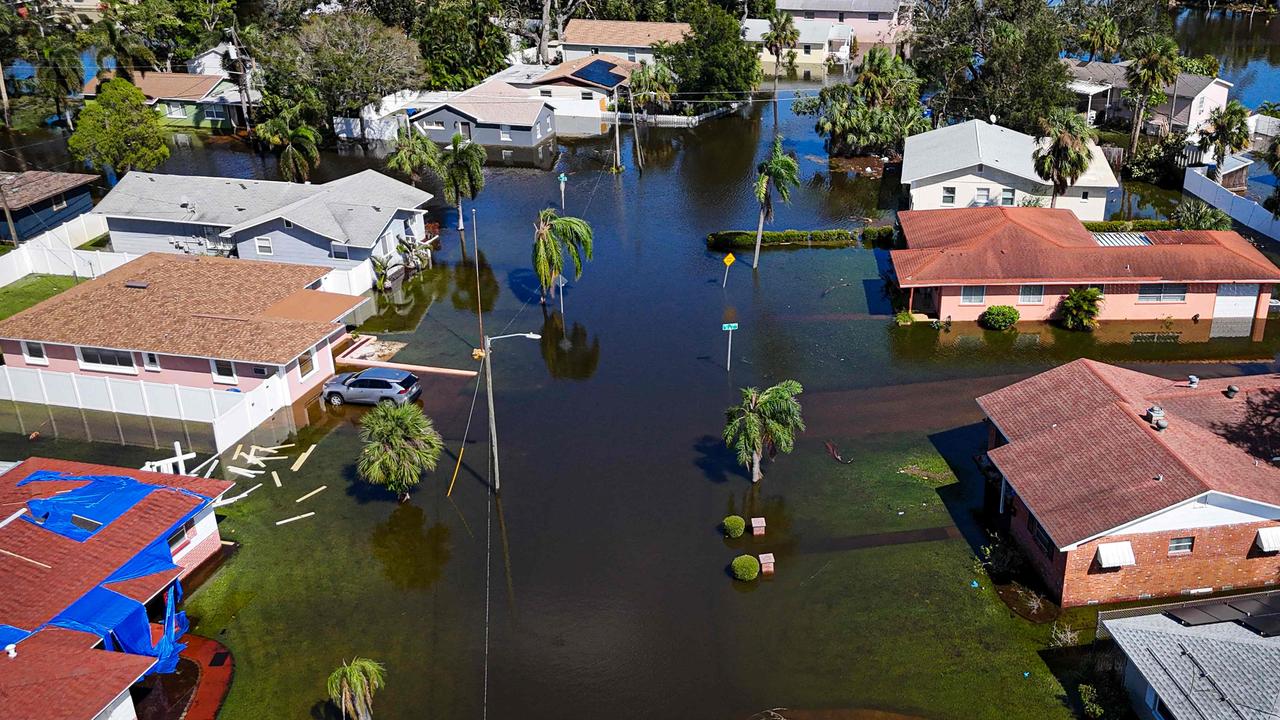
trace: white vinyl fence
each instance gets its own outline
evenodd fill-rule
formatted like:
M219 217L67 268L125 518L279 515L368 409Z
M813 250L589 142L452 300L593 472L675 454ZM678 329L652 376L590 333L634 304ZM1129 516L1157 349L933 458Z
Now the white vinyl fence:
M1280 221L1258 203L1248 198L1237 195L1206 176L1206 168L1202 167L1187 168L1184 183L1184 190L1225 212L1233 219L1252 230L1275 240L1280 240Z
M320 290L337 294L360 295L372 289L375 281L372 265L369 260L347 269L333 269L321 279Z
M16 249L0 257L0 286L7 285L33 273L72 276L83 278L92 278L123 265L139 256L130 254L75 249L82 244L108 231L105 219L99 215L86 214L73 219L58 227L29 240Z
M232 445L281 408L279 392L265 385L246 393L187 387L125 378L92 376L35 369L0 366L0 400L69 407L98 411L165 418L210 424L213 428L216 448L220 453Z

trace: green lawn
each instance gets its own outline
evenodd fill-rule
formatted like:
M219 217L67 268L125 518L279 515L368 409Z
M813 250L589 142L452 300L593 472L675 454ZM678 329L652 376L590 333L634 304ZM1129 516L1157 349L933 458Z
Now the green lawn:
M103 234L88 241L79 246L78 249L93 250L110 250L110 236L108 232Z
M9 317L71 287L76 283L76 279L70 276L40 275L34 274L25 277L0 289L0 319Z

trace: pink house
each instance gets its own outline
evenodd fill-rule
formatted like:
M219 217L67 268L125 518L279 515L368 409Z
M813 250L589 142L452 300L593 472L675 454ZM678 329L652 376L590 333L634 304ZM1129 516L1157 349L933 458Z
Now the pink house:
M1153 231L1137 233L1089 233L1069 209L979 207L942 210L906 211L898 213L906 248L890 253L900 287L907 293L909 310L942 319L976 321L986 309L997 304L1016 307L1022 320L1051 320L1069 289L1081 286L1097 286L1104 292L1099 320L1240 319L1258 335L1265 322L1273 284L1280 281L1280 269L1234 231Z
M906 3L895 0L776 0L776 7L798 19L815 20L828 20L850 26L859 47L859 53L865 53L872 45L884 45L893 47L905 41L911 30L909 14L903 12L902 6Z
M332 343L347 332L343 319L368 299L312 290L332 268L215 257L150 253L0 322L0 346L5 367L68 375L143 381L154 384L255 394L276 410L311 395L333 372Z

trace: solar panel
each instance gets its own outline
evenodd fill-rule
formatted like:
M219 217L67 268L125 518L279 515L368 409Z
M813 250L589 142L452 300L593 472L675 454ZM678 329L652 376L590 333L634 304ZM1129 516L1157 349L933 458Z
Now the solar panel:
M1216 623L1222 620L1213 616L1196 607L1185 607L1168 611L1165 613L1184 625L1191 626L1195 626Z
M1245 613L1225 603L1219 603L1217 604L1199 606L1198 609L1215 618L1220 621L1231 621L1246 617Z
M1231 600L1228 604L1232 607L1250 616L1257 615L1263 615L1272 612L1268 606L1256 599Z
M1280 636L1280 615L1264 615L1262 616L1253 616L1245 618L1239 621L1239 623L1264 637L1271 637Z
M1260 602L1268 608L1267 613L1272 614L1280 614L1280 596L1273 596L1275 595L1261 598Z
M617 65L604 60L596 60L577 70L573 75L589 82L608 88L612 88L622 82L624 78L611 72Z

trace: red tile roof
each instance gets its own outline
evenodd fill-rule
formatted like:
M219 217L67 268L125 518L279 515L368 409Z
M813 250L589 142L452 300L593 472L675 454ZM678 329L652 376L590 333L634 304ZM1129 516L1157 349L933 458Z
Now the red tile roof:
M131 81L146 97L149 104L158 99L169 99L191 101L203 100L224 78L219 75L209 75L182 73L150 72L135 73ZM115 77L113 72L104 72L102 78L96 77L90 80L83 88L83 94L87 97L96 96L100 84Z
M892 262L902 287L980 284L1146 282L1280 282L1280 270L1243 238L1233 231L1166 231L1142 233L1153 243L1148 246L1101 247L1070 210L1062 209L986 207L901 212L898 216L908 249L891 251Z
M568 22L562 40L564 45L587 45L647 48L658 42L679 43L691 30L691 26L686 23L653 22L610 20L600 20L575 18Z
M1080 359L981 397L976 401L1010 443L989 452L992 461L1059 547L1075 544L1212 490L1280 507L1280 470L1269 460L1275 454L1254 436L1258 415L1274 415L1274 406L1280 403L1280 375L1268 374L1200 381L1193 390L1185 380L1172 381L1084 359ZM1158 433L1144 415L1153 404L1162 407L1170 427ZM1225 387L1234 384L1241 390L1234 398L1226 398Z
M56 627L42 630L22 641L14 659L0 654L0 714L7 720L86 720L94 717L134 683L157 661L151 657L92 648L100 639L91 634Z
M148 494L134 506L81 543L20 519L7 523L0 532L0 576L4 578L0 601L0 623L30 631L47 622L99 584L201 503L198 498L171 489L177 487L214 498L227 490L233 483L219 480L184 477L108 466L32 457L0 476L0 521L34 497L48 497L84 483L43 482L17 486L35 470L48 470L77 475L117 475L164 487Z

